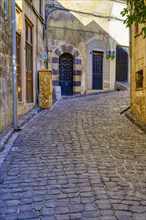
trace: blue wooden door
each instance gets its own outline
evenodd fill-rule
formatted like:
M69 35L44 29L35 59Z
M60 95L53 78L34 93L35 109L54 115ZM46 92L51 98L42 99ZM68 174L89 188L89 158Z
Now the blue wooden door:
M101 52L93 52L92 57L92 69L93 73L92 82L92 89L95 90L102 90L103 86L102 87L103 81L103 53Z
M73 95L73 57L72 55L68 53L65 53L61 55L59 61L59 83L61 87L61 94L65 96L68 96Z

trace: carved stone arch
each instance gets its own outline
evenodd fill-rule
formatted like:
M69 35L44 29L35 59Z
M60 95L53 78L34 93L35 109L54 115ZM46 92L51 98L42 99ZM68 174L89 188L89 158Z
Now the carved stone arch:
M81 70L82 60L80 56L80 53L76 48L69 44L63 44L54 49L54 51L52 53L52 64L53 82L53 86L58 86L60 85L59 80L59 57L63 54L68 53L72 55L74 59L73 60L73 95L81 93L79 87L81 87L81 74L82 76Z
M53 56L61 57L59 56L62 55L64 53L68 53L72 54L75 58L78 57L79 57L79 52L76 48L69 44L65 44L58 46L53 52Z

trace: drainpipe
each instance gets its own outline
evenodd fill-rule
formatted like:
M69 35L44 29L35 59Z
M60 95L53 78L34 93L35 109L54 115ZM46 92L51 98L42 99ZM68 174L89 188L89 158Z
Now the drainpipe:
M36 63L36 74L35 78L36 88L36 104L38 104L38 85L39 87L38 82L38 18L36 18L36 61L35 59Z
M17 127L17 91L16 74L16 22L15 5L15 0L11 0L11 6L12 22L12 79L13 95L13 124L14 130L15 130L19 129Z

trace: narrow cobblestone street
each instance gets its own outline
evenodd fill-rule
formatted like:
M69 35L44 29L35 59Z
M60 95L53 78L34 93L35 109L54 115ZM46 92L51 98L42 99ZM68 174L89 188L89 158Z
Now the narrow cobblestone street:
M126 118L124 114L120 115L120 112L129 106L129 96L128 91L120 91L86 96L67 99L62 100L54 105L53 109L41 111L34 119L29 122L19 134L3 163L1 167L0 194L0 220L32 219L43 220L146 220L146 135Z

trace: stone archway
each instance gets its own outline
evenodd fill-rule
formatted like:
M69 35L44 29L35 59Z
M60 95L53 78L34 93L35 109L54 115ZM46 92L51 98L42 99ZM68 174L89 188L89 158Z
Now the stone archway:
M52 56L52 70L53 76L52 78L53 82L53 86L60 86L59 75L59 59L61 55L67 53L73 56L73 95L78 94L80 94L81 89L81 67L82 61L78 50L72 46L68 44L65 44L58 47L53 51Z
M73 63L74 57L69 53L63 53L59 58L59 84L61 87L61 95L68 96L73 95Z

